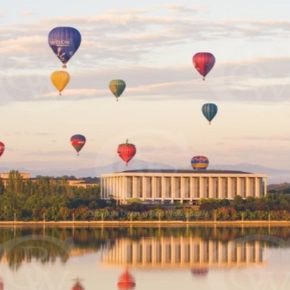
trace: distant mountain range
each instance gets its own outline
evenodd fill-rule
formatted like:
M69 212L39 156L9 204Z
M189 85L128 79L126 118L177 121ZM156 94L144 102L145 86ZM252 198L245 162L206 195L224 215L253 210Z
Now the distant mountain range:
M148 162L141 160L136 159L131 161L128 166L121 162L112 163L104 166L89 168L82 168L75 170L68 169L66 170L47 170L43 169L35 170L31 170L24 168L14 168L20 171L30 172L33 177L39 175L52 176L57 177L66 175L67 176L74 176L78 178L85 177L95 177L105 173L118 172L126 170L143 169L190 169L190 166L186 167L176 167L165 164L159 163L154 163ZM226 164L222 165L210 166L210 169L232 170L259 173L265 174L269 176L269 183L277 183L290 182L290 170L280 169L276 169L262 166L254 164L244 163L239 163L241 164L227 165ZM5 168L0 168L0 171L5 171L6 172L11 169Z

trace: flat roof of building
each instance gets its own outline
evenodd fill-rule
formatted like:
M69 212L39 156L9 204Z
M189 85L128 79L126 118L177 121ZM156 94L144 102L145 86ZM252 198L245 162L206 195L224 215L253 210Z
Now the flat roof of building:
M118 173L182 173L189 174L193 173L200 174L251 174L253 173L240 171L228 170L183 170L175 169L177 170L167 169L140 169L138 170L126 170Z

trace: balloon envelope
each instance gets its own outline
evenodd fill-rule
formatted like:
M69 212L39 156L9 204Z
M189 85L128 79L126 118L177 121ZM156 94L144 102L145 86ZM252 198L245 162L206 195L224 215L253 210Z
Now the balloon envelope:
M212 120L216 115L218 111L218 108L216 104L212 103L207 103L202 106L202 112L206 119L210 122L212 121Z
M51 48L55 54L64 65L65 66L66 64L75 53L78 49L81 43L81 36L80 32L76 29L72 27L55 27L55 28L51 30L48 36L48 42Z
M0 142L0 156L2 156L5 150L5 144L2 142Z
M78 153L79 153L81 149L82 149L86 142L86 140L85 136L78 134L77 135L73 135L70 140L72 145L77 152Z
M55 87L59 92L60 96L64 88L66 87L70 80L70 76L68 72L64 71L56 71L51 74L51 81Z
M193 169L196 170L203 170L207 169L209 162L208 158L205 156L194 156L191 160L191 164Z
M122 160L127 163L125 164L127 165L130 160L135 156L136 152L136 148L134 144L129 144L127 139L126 143L120 144L118 147L117 152Z
M214 55L208 52L199 52L194 55L192 59L193 63L194 66L199 73L205 78L205 77L210 71L213 67L215 63L215 59Z
M124 91L126 87L126 85L125 81L124 81L120 79L114 79L116 80L111 80L109 84L109 87L111 91L117 98L117 99L121 96Z

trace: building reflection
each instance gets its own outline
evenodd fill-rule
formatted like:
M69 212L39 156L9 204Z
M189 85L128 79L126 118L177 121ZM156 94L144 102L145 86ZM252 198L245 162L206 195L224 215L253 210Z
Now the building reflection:
M114 246L103 254L102 259L103 264L107 265L122 266L133 268L189 268L198 272L203 268L205 272L209 268L242 267L257 265L263 265L265 262L264 255L265 247L263 242L257 240L241 241L236 240L230 241L206 240L195 237L163 237L159 238L143 238L139 240L123 239L117 240Z

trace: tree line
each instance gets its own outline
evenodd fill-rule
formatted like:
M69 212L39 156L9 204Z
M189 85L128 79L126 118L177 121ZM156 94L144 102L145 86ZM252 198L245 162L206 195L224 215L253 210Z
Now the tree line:
M105 201L100 198L100 187L97 185L87 188L79 188L69 186L67 177L60 178L44 177L40 176L34 179L24 180L18 171L11 171L5 185L0 179L0 220L4 221L9 220L37 221L44 220L49 221L72 220L113 220L136 221L148 220L152 221L165 220L181 220L185 221L206 220L290 220L290 195L279 193L270 193L265 197L259 198L248 197L246 200L237 195L233 200L204 199L199 201L196 205L177 204L163 206L159 205L149 205L143 204L138 200L132 200L126 205L117 205L115 200Z

